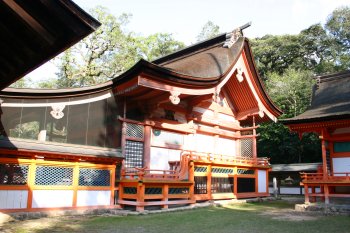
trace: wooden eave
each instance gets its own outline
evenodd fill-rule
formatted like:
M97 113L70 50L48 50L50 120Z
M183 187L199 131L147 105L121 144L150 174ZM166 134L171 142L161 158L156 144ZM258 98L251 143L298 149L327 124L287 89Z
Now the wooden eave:
M246 55L246 61L245 59L246 64L249 69L254 80L254 85L260 100L261 100L267 110L273 114L276 117L280 116L283 113L281 109L275 105L267 93L267 92L258 72L256 66L250 44L248 43L249 39L246 39L247 43L245 43L244 52L245 57Z
M250 115L255 115L262 111L267 114L270 119L276 121L281 112L272 102L267 95L258 75L255 66L251 53L248 40L245 39L239 54L229 68L218 77L206 78L200 78L186 75L176 72L146 61L141 60L132 68L114 80L115 88L115 92L117 96L126 96L130 101L134 99L138 101L150 99L157 96L163 96L163 99L167 99L171 92L175 92L180 93L180 98L191 96L197 96L214 94L223 91L227 93L236 112L242 116L238 117L243 119ZM237 83L235 76L238 68L243 69L245 78L248 82ZM264 121L267 119L263 115L262 120Z
M0 90L8 86L23 76L68 48L98 28L101 24L85 12L70 0L61 0L53 1L49 0L35 1L9 0L0 1L0 21L1 45L0 62L2 66L0 70Z
M315 132L321 134L323 130L333 130L339 128L350 127L350 119L338 119L340 120L321 121L317 121L313 122L303 123L289 124L287 125L290 130L298 132L300 134L310 132Z
M110 148L103 148L90 146L69 144L62 143L48 142L42 142L23 139L11 138L1 139L0 142L1 149L0 154L13 155L29 156L30 157L37 156L51 158L57 158L73 160L83 160L115 161L123 159L120 153L114 149Z
M0 97L16 98L27 99L50 99L59 98L76 97L89 95L98 93L113 89L112 84L113 86L113 81L109 81L104 83L93 86L87 87L72 88L58 89L41 89L19 88L6 88L0 91Z

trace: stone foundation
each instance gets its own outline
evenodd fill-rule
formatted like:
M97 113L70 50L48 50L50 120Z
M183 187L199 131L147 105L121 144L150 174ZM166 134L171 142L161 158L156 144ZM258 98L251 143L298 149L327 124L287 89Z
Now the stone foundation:
M321 203L310 203L306 204L296 204L295 206L295 210L298 211L307 211L322 212L328 215L334 215L341 214L350 215L350 205L345 205L328 204L328 205Z

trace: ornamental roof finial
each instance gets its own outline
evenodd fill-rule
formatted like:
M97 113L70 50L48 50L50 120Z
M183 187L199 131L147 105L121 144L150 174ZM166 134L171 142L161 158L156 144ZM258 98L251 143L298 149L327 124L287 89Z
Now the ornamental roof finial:
M251 22L249 22L244 25L235 29L231 32L226 34L226 40L223 46L223 47L228 48L230 48L238 39L239 38L244 36L243 31L245 29L251 26Z

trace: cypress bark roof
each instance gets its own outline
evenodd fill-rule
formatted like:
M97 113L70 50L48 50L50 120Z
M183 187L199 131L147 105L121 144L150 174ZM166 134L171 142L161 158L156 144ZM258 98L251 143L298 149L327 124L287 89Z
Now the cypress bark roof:
M70 0L60 0L22 1L4 0L0 2L0 43L1 47L0 58L0 90L6 87L66 49L80 40L95 30L101 24L85 12Z
M343 72L316 77L317 83L313 88L313 92L311 106L303 113L295 117L287 119L280 121L286 124L292 124L314 122L321 121L346 119L350 119L350 71L345 71Z

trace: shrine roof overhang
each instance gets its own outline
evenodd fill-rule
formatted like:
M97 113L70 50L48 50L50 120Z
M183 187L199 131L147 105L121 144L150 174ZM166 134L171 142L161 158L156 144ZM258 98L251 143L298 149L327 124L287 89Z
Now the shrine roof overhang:
M142 60L122 75L113 80L115 87L115 94L129 98L137 97L137 101L171 92L175 92L180 93L182 97L198 95L203 95L214 94L222 89L230 78L236 75L239 69L244 71L246 76L251 78L250 86L246 86L247 88L254 89L255 96L270 114L270 118L275 120L282 112L271 100L267 94L263 84L257 72L248 39L243 37L238 38L231 47L224 47L225 42L224 37L222 35L207 41L203 44L194 45L195 48L190 47L157 60L153 63ZM238 87L243 89L243 86ZM254 106L257 108L261 106Z
M13 0L4 0L0 2L0 32L1 36L0 41L1 46L0 61L1 66L0 73L0 90L1 90L68 48L98 28L101 24L84 11L71 0L61 0L53 1L49 0L35 1Z
M0 146L1 150L5 150L19 154L34 155L38 154L43 155L58 155L61 157L70 157L95 158L113 159L115 160L123 158L121 151L113 148L105 148L89 146L69 144L65 143L44 142L14 138L2 138L0 141Z
M92 86L86 87L71 88L53 89L42 89L20 88L12 88L8 87L0 91L0 98L2 97L27 99L48 99L63 98L72 97L85 96L102 92L109 91L113 89L113 81L109 81L104 83Z
M338 73L320 76L316 77L317 83L313 88L313 92L311 106L303 113L295 117L287 119L281 120L282 123L288 126L297 129L298 125L302 125L304 129L306 125L310 125L310 128L313 125L322 123L324 125L331 125L333 121L337 121L339 120L343 121L350 120L350 71L347 71Z
M239 101L241 105L240 112L243 117L260 113L261 108L266 114L261 118L263 122L271 119L275 121L282 112L271 100L267 94L263 84L256 69L248 38L240 37L227 47L226 45L228 37L221 35L216 37L161 58L153 62L141 60L124 73L108 82L94 86L88 87L50 90L28 89L21 89L7 88L0 92L0 97L31 98L60 98L73 96L81 96L109 90L113 90L114 94L117 98L122 97L129 101L144 101L158 98L160 95L162 99L169 101L169 94L178 94L182 98L218 94L222 88L225 91L230 90L229 98ZM236 80L239 71L246 81L242 82ZM235 85L229 84L229 81L234 79Z

